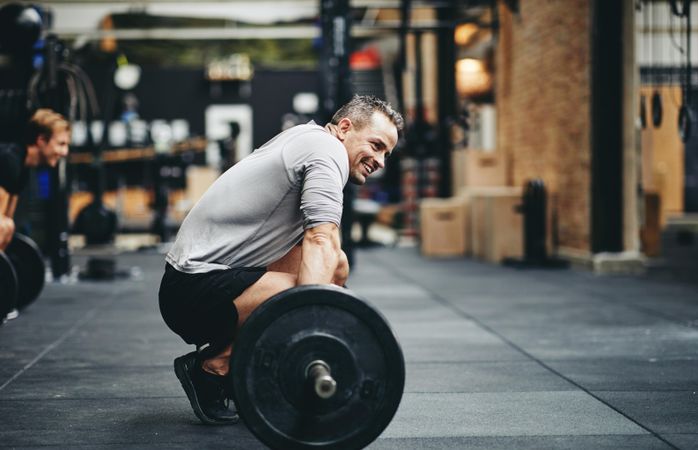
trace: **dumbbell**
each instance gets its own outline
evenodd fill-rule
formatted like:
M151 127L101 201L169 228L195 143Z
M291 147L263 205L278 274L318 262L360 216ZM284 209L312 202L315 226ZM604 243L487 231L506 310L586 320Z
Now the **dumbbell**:
M240 417L255 436L271 448L286 449L327 448L363 448L377 438L391 421L399 405L403 393L405 376L404 357L396 337L388 323L378 310L349 290L334 286L308 285L291 288L273 297L258 307L239 330L231 362L230 381Z

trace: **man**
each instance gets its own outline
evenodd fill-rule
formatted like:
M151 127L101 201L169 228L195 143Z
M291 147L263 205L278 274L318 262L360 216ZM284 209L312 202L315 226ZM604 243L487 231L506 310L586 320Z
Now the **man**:
M70 123L61 115L49 109L39 109L33 114L28 122L24 138L24 145L19 145L15 143L0 143L0 250L4 250L9 244L12 239L15 229L13 216L19 194L27 184L29 169L41 165L56 166L59 160L68 154L70 138ZM14 311L9 314L7 318L14 318L18 314Z
M325 128L312 122L291 128L281 133L224 173L208 190L187 216L166 259L166 267L159 293L160 308L166 324L188 343L197 345L198 351L175 359L174 368L197 416L204 424L217 425L236 423L238 419L236 411L229 406L225 383L236 330L256 307L274 295L296 285L332 283L343 286L349 274L348 261L340 246L340 225L344 185L349 180L356 184L363 184L369 175L382 167L396 144L404 119L386 103L371 96L357 96L337 111Z
M0 143L0 250L4 250L11 239L14 229L13 213L16 206L17 197L27 183L29 169L41 165L55 167L60 159L68 154L68 148L70 140L70 123L61 115L49 109L39 109L33 114L28 122L24 138L24 145L19 145L15 143Z

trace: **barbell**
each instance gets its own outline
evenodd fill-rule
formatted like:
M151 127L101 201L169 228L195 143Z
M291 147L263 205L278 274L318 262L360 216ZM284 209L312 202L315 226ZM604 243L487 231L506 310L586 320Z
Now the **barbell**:
M11 241L4 252L0 251L0 320L15 308L20 310L26 307L38 298L43 289L45 280L45 264L41 251L32 239L20 233L14 233Z
M5 253L13 265L17 275L18 283L18 288L17 307L21 310L30 304L38 298L42 291L45 283L45 277L46 269L43 255L36 243L30 238L20 233L14 233L12 240L5 251Z
M24 308L37 299L44 287L45 275L45 265L43 255L34 241L25 235L15 232L5 249L0 248L0 324L10 311ZM13 218L17 203L17 195L11 195L4 209L4 217Z
M7 314L17 308L17 298L18 282L16 273L10 259L0 250L0 324L2 323Z
M286 449L330 448L337 449L362 448L375 440L391 421L399 405L404 388L405 370L403 353L395 335L382 314L365 300L347 289L323 285L303 285L284 291L259 306L249 317L239 331L231 361L230 380L240 417L255 436L271 448Z

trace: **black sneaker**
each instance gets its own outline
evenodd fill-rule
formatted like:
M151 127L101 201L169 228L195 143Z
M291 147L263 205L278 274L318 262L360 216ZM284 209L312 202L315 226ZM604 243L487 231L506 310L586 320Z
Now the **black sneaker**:
M235 424L240 420L234 405L230 405L225 387L225 377L215 375L205 372L201 366L201 362L197 357L197 352L193 352L174 359L174 370L185 391L196 416L206 425L226 425Z

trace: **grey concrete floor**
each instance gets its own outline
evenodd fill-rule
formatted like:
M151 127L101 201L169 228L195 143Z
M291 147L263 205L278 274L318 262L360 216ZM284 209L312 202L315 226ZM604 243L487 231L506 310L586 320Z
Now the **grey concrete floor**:
M381 249L359 251L349 287L366 297L386 315L398 335L406 357L407 378L404 398L392 422L371 449L621 449L698 448L698 286L648 277L597 276L583 271L519 270L462 259L430 260L422 258L415 249ZM12 448L264 448L243 425L215 428L199 425L172 370L172 358L191 350L166 328L159 315L156 294L163 266L162 255L152 252L120 254L117 262L122 269L140 268L138 277L110 282L48 283L41 298L16 319L0 327L0 446Z

